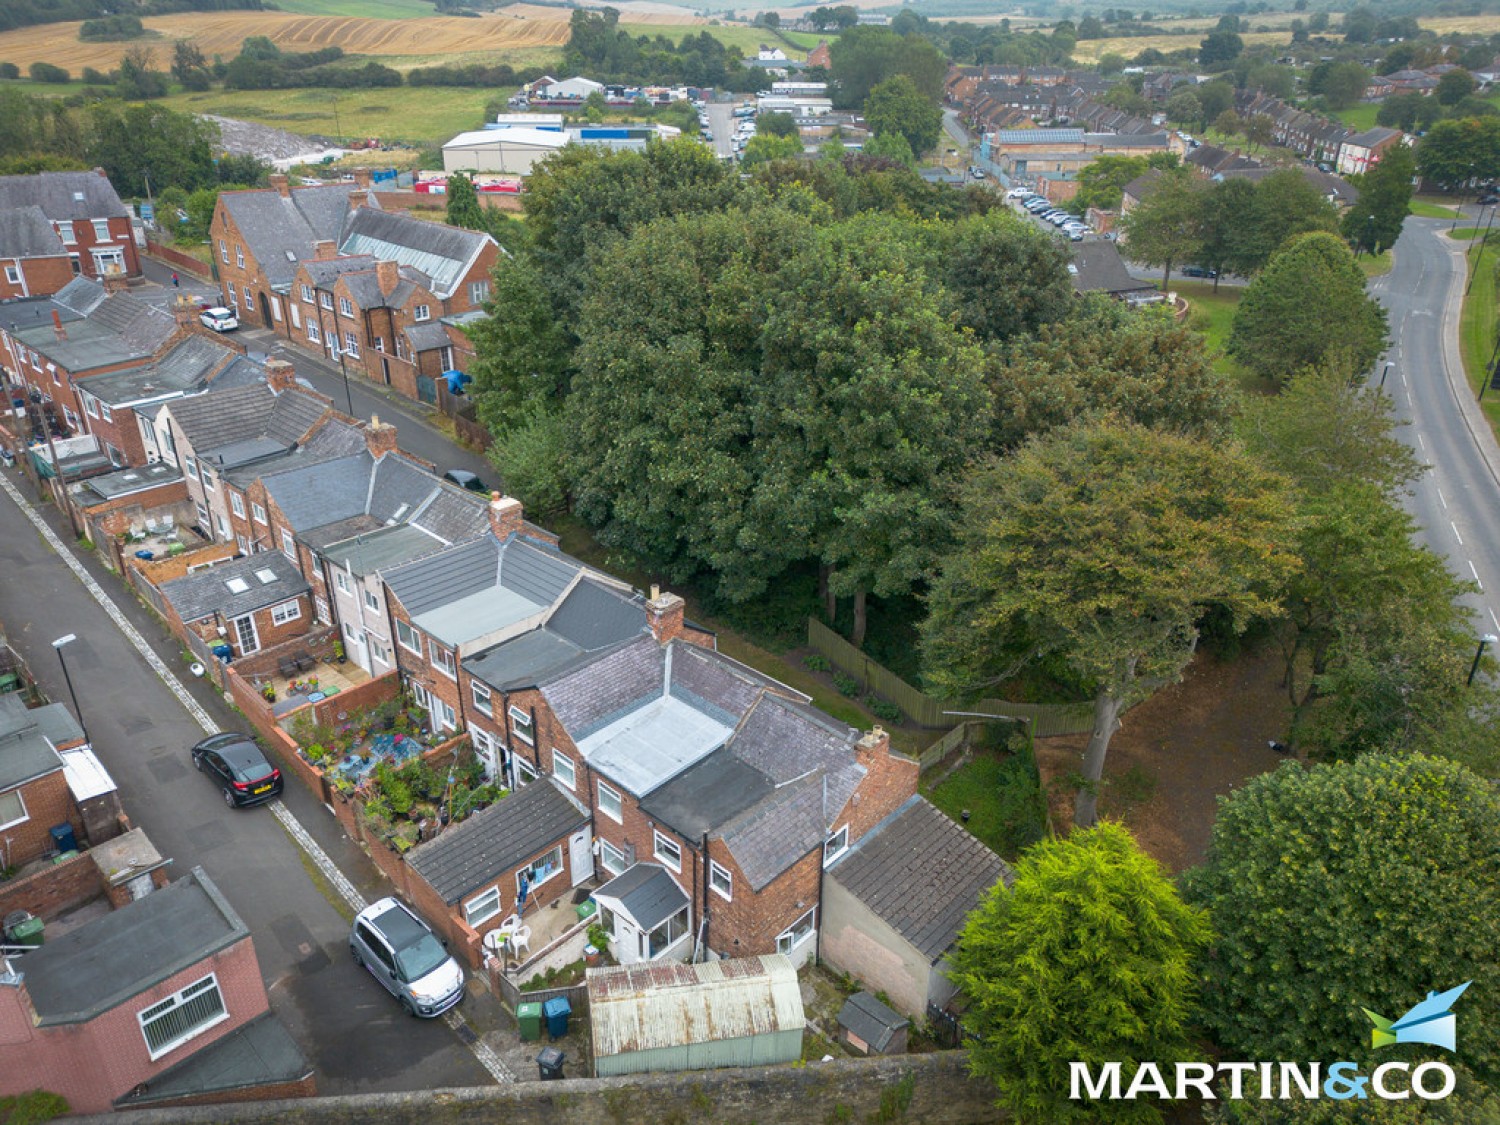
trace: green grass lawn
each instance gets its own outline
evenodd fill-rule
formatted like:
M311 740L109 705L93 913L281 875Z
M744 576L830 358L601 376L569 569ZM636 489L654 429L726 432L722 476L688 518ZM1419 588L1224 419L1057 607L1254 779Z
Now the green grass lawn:
M1045 832L1045 808L1034 766L1027 755L1013 755L1002 750L981 749L975 751L973 758L942 778L935 786L924 783L921 788L927 799L955 821L963 823L963 812L970 813L966 827L977 837L1008 860L1014 860L1019 852L1042 837Z
M1211 281L1191 281L1175 280L1172 289L1189 302L1188 326L1202 334L1216 370L1234 379L1246 393L1262 394L1274 391L1223 351L1232 328L1234 314L1245 287L1221 285L1216 294Z
M1446 232L1448 237L1457 240L1470 241L1483 232L1483 228L1475 226L1462 226L1453 228Z
M1496 265L1500 258L1494 249L1477 245L1468 254L1470 271L1473 277L1472 287L1464 300L1460 323L1460 346L1467 382L1476 395L1480 392L1496 337L1497 310L1496 297ZM1492 430L1500 432L1500 394L1487 391L1481 403Z
M1377 115L1380 107L1376 104L1360 104L1338 112L1334 115L1344 123L1352 128L1362 131L1375 127Z
M276 0L276 9L295 14L392 19L431 17L438 14L432 0Z
M1371 278L1389 273L1393 264L1393 256L1391 251L1388 249L1376 255L1363 254L1358 257L1357 261L1367 278Z
M1410 213L1415 216L1425 218L1450 219L1455 217L1457 213L1451 206L1445 206L1421 199L1412 199L1410 206Z

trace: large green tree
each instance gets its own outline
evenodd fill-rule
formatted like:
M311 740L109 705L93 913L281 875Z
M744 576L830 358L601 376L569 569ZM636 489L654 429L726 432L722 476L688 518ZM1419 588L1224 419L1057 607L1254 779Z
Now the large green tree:
M1163 171L1144 198L1123 217L1122 224L1126 255L1133 260L1164 268L1163 287L1170 286L1170 268L1193 260L1202 247L1204 239L1205 200L1212 186L1185 167Z
M1500 175L1500 117L1486 116L1436 122L1422 139L1417 154L1417 169L1424 179L1449 189L1460 189L1476 181L1488 181Z
M1189 897L1207 907L1217 940L1205 963L1204 1019L1230 1057L1245 1059L1370 1058L1370 1026L1361 1008L1393 1018L1430 993L1473 981L1460 1006L1456 1059L1485 1081L1500 1073L1500 1008L1483 1001L1500 987L1500 863L1500 800L1493 785L1454 763L1424 756L1376 754L1351 762L1305 768L1293 762L1248 782L1220 802L1205 864L1188 875ZM1431 1056L1424 1047L1382 1049L1379 1057L1413 1062Z
M935 147L942 132L942 111L937 102L920 91L909 76L898 74L872 88L864 104L864 114L867 125L877 137L892 133L902 136L910 146L912 153L919 156Z
M999 1106L1026 1122L1155 1122L1161 1116L1151 1101L1077 1102L1069 1100L1069 1064L1079 1060L1093 1068L1118 1061L1128 1073L1139 1061L1153 1061L1163 1067L1195 1057L1188 1038L1196 991L1193 961L1210 936L1203 913L1186 905L1158 863L1143 853L1123 827L1109 822L1035 845L1017 863L1013 886L998 885L987 894L961 931L950 975L971 1003L964 1020L979 1038L970 1048L971 1070L996 1082Z
M499 439L521 420L537 412L559 408L569 386L572 360L568 335L553 314L538 266L528 253L499 261L493 271L491 295L486 307L490 315L470 325L469 332L476 354L468 369L474 380L471 389L480 421Z
M1282 380L1296 372L1341 356L1357 371L1366 371L1386 345L1385 311L1365 292L1365 278L1347 246L1335 235L1317 232L1295 237L1273 255L1263 272L1248 286L1236 313L1226 349L1248 368L1266 377Z
M1339 221L1337 210L1300 170L1287 169L1274 172L1256 184L1249 207L1235 216L1229 261L1231 271L1244 276L1252 276L1263 270L1277 251L1295 236L1316 231L1336 232ZM1222 183L1216 191L1228 185Z
M1397 144L1387 151L1381 160L1357 179L1358 200L1346 210L1342 222L1343 236L1358 248L1371 253L1378 253L1394 244L1400 234L1403 222L1409 213L1417 162L1412 150L1404 144Z
M1028 662L1046 659L1067 670L1094 700L1095 720L1084 759L1074 818L1081 827L1093 825L1108 744L1126 707L1180 677L1197 644L1197 622L1209 605L1222 606L1236 623L1277 612L1274 595L1294 563L1285 545L1292 517L1285 486L1232 443L1202 441L1134 424L1085 422L1036 438L975 474L963 493L959 548L949 553L931 591L922 639L929 683L956 696L1003 681Z
M901 35L887 27L861 26L850 28L830 44L831 75L834 83L832 94L838 106L857 110L876 86L898 75L907 76L922 93L934 102L941 97L948 64L942 53L930 39L921 34Z
M217 125L191 114L173 111L158 105L121 106L109 103L97 103L88 110L86 156L104 169L115 189L123 196L145 196L148 176L153 189L174 185L189 190L216 183L213 154L220 137Z
M1076 299L1067 270L1069 255L1061 242L1003 209L935 226L934 257L927 268L941 280L961 326L972 330L981 341L1002 342L1059 320L1071 313Z

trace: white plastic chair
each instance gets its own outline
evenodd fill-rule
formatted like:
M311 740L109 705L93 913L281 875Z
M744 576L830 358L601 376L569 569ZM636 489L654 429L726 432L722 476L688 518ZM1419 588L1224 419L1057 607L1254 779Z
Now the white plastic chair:
M511 933L518 929L521 925L521 921L518 915L512 914L503 920L498 929L505 933Z
M519 956L523 947L529 955L529 939L531 931L530 927L523 925L512 932L509 940L511 946Z

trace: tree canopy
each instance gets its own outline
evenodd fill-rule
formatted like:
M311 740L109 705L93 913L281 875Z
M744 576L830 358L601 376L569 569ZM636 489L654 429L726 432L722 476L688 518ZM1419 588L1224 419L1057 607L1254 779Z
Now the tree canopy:
M1159 1113L1151 1102L1074 1102L1067 1099L1069 1062L1105 1063L1153 1060L1164 1067L1193 1056L1187 1033L1196 994L1194 958L1210 937L1203 913L1183 903L1170 879L1121 826L1108 824L1037 844L1018 860L1013 887L998 885L987 894L961 931L950 975L972 1002L964 1019L979 1037L971 1048L971 1068L996 1082L999 1105L1027 1122L1158 1121Z
M1500 801L1492 784L1454 763L1426 756L1377 754L1351 762L1305 768L1294 763L1250 780L1220 802L1205 864L1187 875L1188 896L1208 909L1216 940L1206 961L1203 1018L1230 1056L1252 1060L1308 1057L1310 1051L1359 1060L1369 1056L1369 1026L1361 1008L1393 1018L1429 993L1473 980L1469 1001L1495 994L1500 985L1500 886ZM1493 1004L1464 1002L1456 1058L1482 1079L1492 1080L1500 1068L1500 1015ZM1382 1057L1412 1060L1427 1057L1423 1048L1399 1047L1382 1051Z
M864 104L864 114L867 124L877 137L895 133L905 139L913 154L919 155L935 148L942 131L942 109L935 101L920 91L909 76L898 74L872 88Z
M1387 151L1382 159L1356 180L1360 197L1346 211L1342 221L1343 236L1358 248L1376 254L1394 245L1401 232L1402 224L1409 213L1417 162L1411 149L1404 144L1397 144Z
M1123 236L1130 257L1145 264L1164 267L1163 286L1169 285L1171 267L1192 261L1202 248L1204 236L1205 199L1212 186L1184 167L1163 170L1143 198L1122 219Z

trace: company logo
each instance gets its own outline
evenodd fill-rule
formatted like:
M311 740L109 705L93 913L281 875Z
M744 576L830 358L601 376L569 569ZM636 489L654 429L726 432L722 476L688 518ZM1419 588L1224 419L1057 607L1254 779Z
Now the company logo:
M1226 1100L1282 1100L1304 1098L1405 1100L1412 1097L1433 1101L1447 1097L1456 1086L1456 1074L1448 1064L1431 1060L1414 1065L1403 1062L1387 1062L1364 1074L1356 1062L1261 1062L1177 1063L1165 1073L1157 1062L1141 1062L1127 1082L1120 1062L1103 1062L1096 1072L1086 1062L1070 1061L1070 1100L1133 1100L1144 1097L1175 1101L1191 1097L1217 1101L1216 1080L1228 1082ZM1472 981L1440 993L1431 992L1394 1022L1367 1009L1361 1009L1374 1025L1372 1047L1381 1048L1396 1044L1428 1044L1451 1052L1456 1049L1456 1019L1451 1008ZM1246 1079L1252 1075L1257 1079L1255 1092L1248 1091Z
M1427 998L1412 1007L1396 1021L1390 1021L1368 1009L1361 1009L1374 1025L1371 1037L1373 1049L1400 1043L1417 1043L1433 1045L1451 1052L1455 1050L1456 1020L1451 1007L1472 982L1466 982L1441 994L1429 992Z

